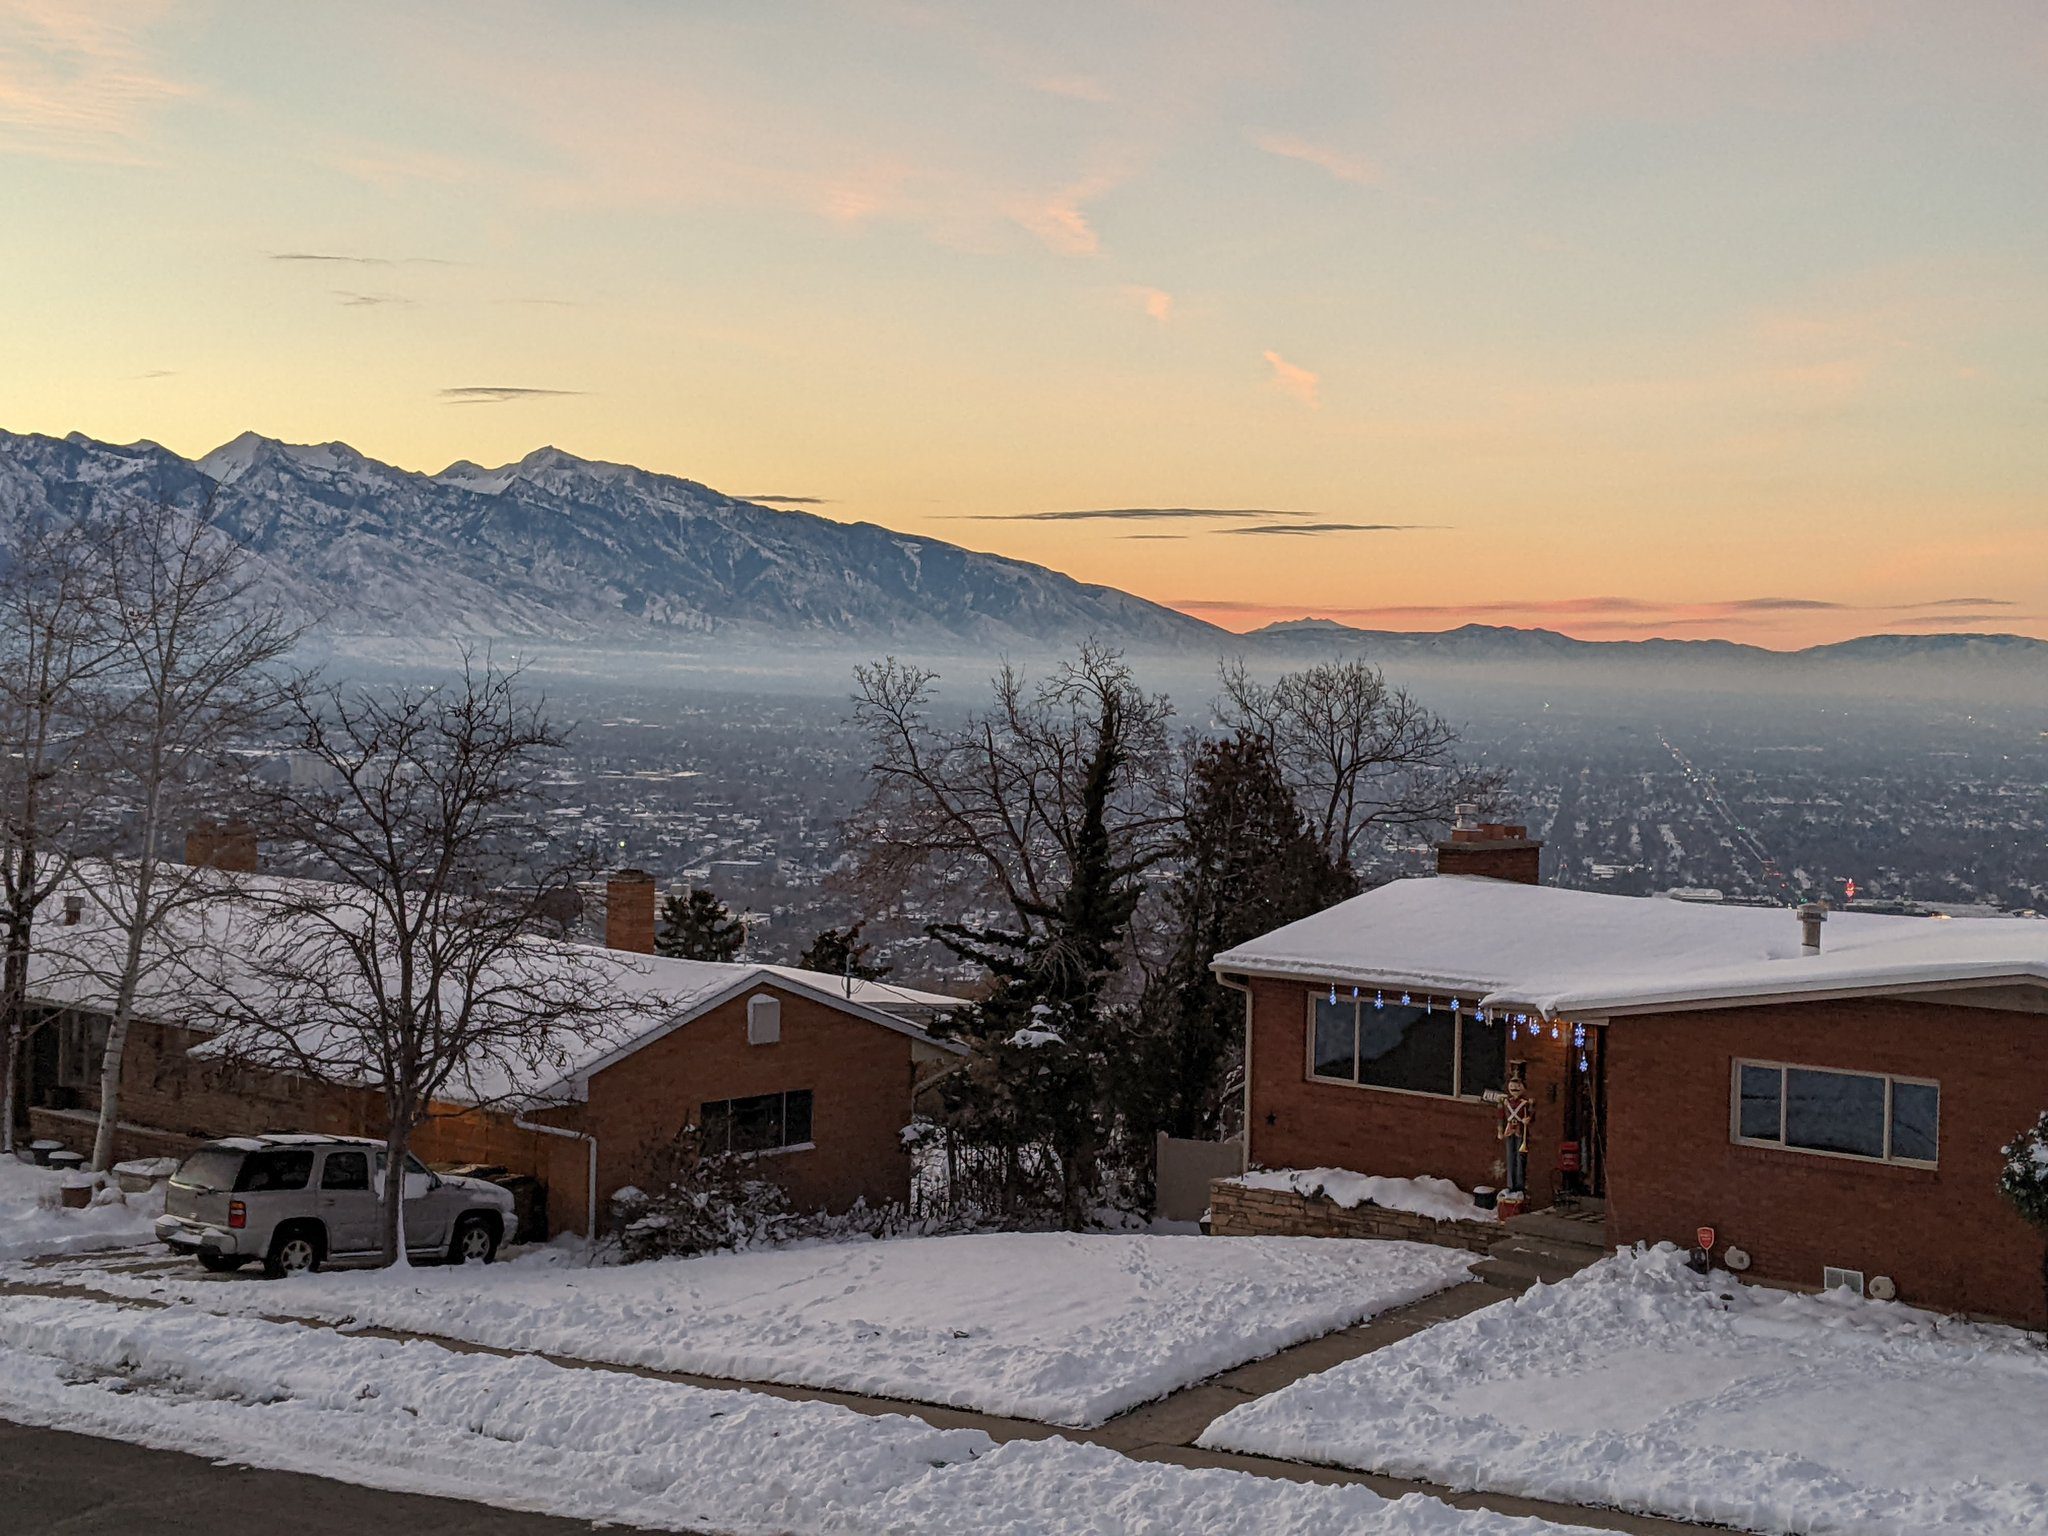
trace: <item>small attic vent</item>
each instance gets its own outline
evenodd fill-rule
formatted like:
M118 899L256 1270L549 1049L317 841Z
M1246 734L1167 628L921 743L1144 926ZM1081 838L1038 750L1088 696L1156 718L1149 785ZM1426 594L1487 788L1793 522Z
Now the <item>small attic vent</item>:
M747 1006L747 1035L749 1045L763 1045L780 1043L780 1000L765 994L749 998ZM1860 1292L1860 1275L1858 1281Z
M1865 1294L1865 1277L1863 1272L1834 1266L1823 1266L1823 1290L1843 1289L1860 1297Z

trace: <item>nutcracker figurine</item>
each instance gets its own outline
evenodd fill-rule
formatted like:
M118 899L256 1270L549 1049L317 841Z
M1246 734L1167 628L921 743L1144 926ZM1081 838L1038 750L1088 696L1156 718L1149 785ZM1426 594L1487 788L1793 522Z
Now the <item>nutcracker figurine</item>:
M1514 1061L1509 1064L1505 1088L1500 1098L1501 1122L1498 1135L1503 1144L1506 1171L1505 1188L1507 1193L1518 1196L1525 1193L1527 1150L1533 1107L1525 1081L1525 1062Z

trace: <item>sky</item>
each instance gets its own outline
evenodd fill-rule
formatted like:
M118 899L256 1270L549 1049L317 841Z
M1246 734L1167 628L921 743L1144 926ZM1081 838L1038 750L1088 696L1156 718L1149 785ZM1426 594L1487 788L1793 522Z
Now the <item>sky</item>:
M1871 632L2048 631L2048 7L2035 0L1555 0L1332 0L1325 4L678 0L182 3L165 0L0 0L0 429L159 442L195 456L248 429L297 443L336 440L414 470L511 460L542 444L691 477L728 492L1037 561L1240 628L1311 615L1387 629L1536 624L1591 638L1716 635L1784 648Z

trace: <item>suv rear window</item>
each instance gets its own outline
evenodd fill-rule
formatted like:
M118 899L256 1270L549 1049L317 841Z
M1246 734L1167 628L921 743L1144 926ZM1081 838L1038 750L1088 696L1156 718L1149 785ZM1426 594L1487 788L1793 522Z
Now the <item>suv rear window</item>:
M248 1155L234 1187L236 1192L296 1190L305 1188L311 1176L314 1154L311 1149L257 1152Z
M210 1148L197 1151L185 1160L175 1177L175 1183L214 1190L228 1190L234 1187L246 1154L240 1151L224 1148Z

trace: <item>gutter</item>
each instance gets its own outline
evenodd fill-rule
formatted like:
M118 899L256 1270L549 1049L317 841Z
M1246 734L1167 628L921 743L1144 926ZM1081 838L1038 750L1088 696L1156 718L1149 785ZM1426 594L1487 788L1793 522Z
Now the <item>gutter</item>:
M1250 1172L1250 1144L1252 1132L1252 1042L1253 996L1248 979L1241 977L1235 978L1220 971L1214 971L1215 980L1222 986L1242 993L1244 997L1244 1028L1242 1058L1244 1079L1241 1121L1241 1173Z
M586 1241L595 1243L597 1223L597 1181L598 1142L594 1134L538 1123L515 1114L512 1123L518 1129L586 1143L587 1149L586 1226Z

